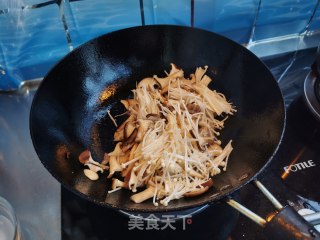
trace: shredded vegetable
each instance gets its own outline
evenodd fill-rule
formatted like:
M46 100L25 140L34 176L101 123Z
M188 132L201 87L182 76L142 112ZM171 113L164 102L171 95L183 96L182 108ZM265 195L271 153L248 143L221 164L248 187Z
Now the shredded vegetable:
M117 143L113 152L106 154L102 165L108 165L109 174L107 178L112 178L112 189L109 194L122 188L128 189L135 193L131 196L131 200L138 203L151 199L156 207L159 203L166 206L170 201L184 197L193 197L204 193L213 185L212 176L226 170L229 156L233 149L231 140L223 147L219 138L220 132L229 115L233 115L236 110L232 103L228 102L223 94L209 88L208 86L212 80L209 76L205 75L208 67L198 67L195 72L188 78L184 78L184 71L171 63L171 71L163 78L156 76L146 78L140 81L134 90L132 99L120 100L130 116L117 129L114 135L114 139ZM89 166L92 162L91 154L89 160L85 163L91 170L96 169ZM116 172L121 172L122 179L113 177ZM100 164L97 170L103 172ZM109 112L110 119L115 122Z

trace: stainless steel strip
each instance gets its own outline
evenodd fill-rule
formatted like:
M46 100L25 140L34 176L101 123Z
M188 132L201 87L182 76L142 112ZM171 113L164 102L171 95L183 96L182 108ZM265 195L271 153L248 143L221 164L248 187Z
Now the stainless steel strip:
M265 219L262 218L255 213L250 210L236 201L232 199L229 199L225 201L232 207L249 218L256 223L262 227L264 227L266 224L267 223Z
M271 202L277 210L281 210L283 207L281 203L272 195L269 191L260 181L256 180L253 181L255 184L266 197L270 202L271 200Z

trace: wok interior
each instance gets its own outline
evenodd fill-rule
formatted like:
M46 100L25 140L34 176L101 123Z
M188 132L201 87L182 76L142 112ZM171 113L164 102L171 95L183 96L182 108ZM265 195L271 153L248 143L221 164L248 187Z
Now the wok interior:
M30 127L33 144L40 159L44 165L59 182L72 191L98 204L133 211L169 211L198 206L218 199L230 193L246 183L265 166L272 156L281 138L284 121L284 113L282 97L276 82L267 68L249 51L237 44L218 35L201 30L174 26L149 26L123 30L102 36L87 43L69 54L51 70L44 80L34 98L30 118ZM234 149L229 160L227 171L214 177L214 187L200 197L171 201L168 207L154 207L150 201L136 205L129 199L131 192L127 190L122 190L109 194L110 183L105 174L97 181L92 181L83 176L83 167L78 161L78 155L85 149L90 149L95 159L101 162L104 152L112 150L115 145L113 141L113 134L116 128L106 113L109 109L114 116L125 111L119 101L129 97L137 82L143 78L154 75L163 76L165 70L170 71L170 63L174 63L185 71L185 77L195 71L196 67L209 65L207 74L214 79L210 86L223 93L236 107L237 113L228 119L220 137L224 146L232 138Z

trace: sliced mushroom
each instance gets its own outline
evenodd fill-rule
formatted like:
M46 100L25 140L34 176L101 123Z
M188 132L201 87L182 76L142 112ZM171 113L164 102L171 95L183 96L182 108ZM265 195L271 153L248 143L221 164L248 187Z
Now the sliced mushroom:
M134 142L136 138L138 133L138 129L136 128L135 128L131 135L126 139L122 142L121 146L121 150L124 152L126 152L136 143Z
M124 129L115 131L114 136L114 141L120 141L124 139L124 131L123 130Z
M110 156L109 158L109 156L106 152L104 155L104 158L102 162L100 163L103 165L105 165L109 163Z
M90 180L95 181L95 180L99 179L99 175L95 172L89 169L84 169L84 172L85 176L89 178Z
M112 180L112 188L113 190L119 188L128 188L128 184L118 179L114 178Z
M177 65L173 63L169 64L171 65L171 69L169 75L173 75L179 72L180 74L181 72L182 70L182 74L183 72L182 69L178 67L177 66ZM180 76L182 77L184 75Z
M130 178L130 174L134 166L134 163L132 163L129 165L122 171L121 176L124 177L125 177L125 178L126 180L126 177L128 182Z
M111 178L115 172L118 172L122 170L122 168L117 159L118 158L114 156L110 156L110 162L109 160L110 169L109 176L108 174L107 178Z
M142 144L140 143L138 143L138 145L136 149L133 154L133 158L139 158L142 154Z
M160 115L151 113L149 114L147 114L146 117L147 119L153 121L153 122L157 121L161 119Z
M121 164L127 162L129 160L129 156L130 152L128 150L125 154L125 155L119 157L119 163Z
M142 119L138 119L138 124L139 126L137 134L135 141L137 142L141 142L143 139L145 134L150 127L153 122L154 121Z
M194 103L188 103L186 106L190 114L198 113L202 111L201 110L200 106Z
M122 145L119 141L116 145L114 150L108 154L110 157L113 156L123 156L124 154L124 153L121 146Z
M130 107L132 107L138 103L135 99L124 99L126 100L122 100L120 101L127 110L130 110Z
M156 79L152 78L145 78L143 79L138 83L137 88L144 88L150 91L156 91L160 89L161 89L161 85L160 84Z
M125 126L124 131L124 139L128 139L131 135L135 129L136 127L135 123L131 121L128 121Z
M135 120L135 115L130 115L117 129L114 134L114 141L122 141L124 138L124 129L128 121L129 122L134 122Z
M90 154L89 150L84 150L79 156L79 162L83 164L86 164L84 163L88 162L89 158L90 158Z
M132 192L136 192L137 191L138 183L138 179L135 173L133 172L135 171L131 171L130 175L130 179L128 183L129 188Z
M196 144L198 149L202 152L206 151L205 150L205 148L201 145L203 145L203 141L202 143L199 142L203 139L201 137L200 139L196 138L196 137L193 131L194 130L190 130L189 132L191 136L195 139L197 139L197 141L195 141L195 145ZM194 147L194 144L193 145Z
M157 77L159 76L154 76L154 78L158 81L161 86L162 92L164 91L166 92L170 81L174 80L178 78L183 78L184 74L183 70L179 68L174 64L171 64L171 69L167 77L163 78Z
M207 185L206 187L200 188L196 190L188 192L184 194L184 197L193 197L198 196L206 192L206 190L207 192L209 188Z
M155 192L155 188L153 186L149 186L148 188L143 191L136 194L132 195L130 199L134 202L136 203L140 203L148 199L152 198Z
M200 184L204 187L209 187L209 188L213 186L213 180L210 178L209 180L202 184Z
M222 147L216 143L213 144L208 146L210 147L207 148L207 149L210 154L212 154L212 156L215 156L213 157L220 155L223 151Z
M128 161L132 160L134 158L135 152L139 144L135 143L131 149L129 154L129 158Z

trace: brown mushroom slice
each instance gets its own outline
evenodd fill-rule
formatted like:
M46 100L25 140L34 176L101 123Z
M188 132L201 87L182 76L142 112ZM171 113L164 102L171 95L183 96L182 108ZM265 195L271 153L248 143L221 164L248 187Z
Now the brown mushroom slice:
M129 138L135 129L136 127L135 123L131 121L128 121L125 126L124 131L124 139L125 139Z
M201 110L200 106L194 103L188 103L186 106L186 107L188 110L190 114L198 113L202 111Z
M117 159L118 158L114 156L110 156L109 164L110 166L109 176L108 174L107 178L111 178L115 172L123 171L122 170L122 168Z
M130 152L128 151L124 154L126 155L120 156L119 157L119 163L121 164L127 162L129 160Z
M154 121L142 119L138 119L138 124L139 126L136 138L135 139L136 142L141 142L143 139L145 134L150 127L153 122Z
M121 146L121 150L124 152L126 152L135 144L134 140L135 142L138 133L138 129L136 128L135 128L131 135L126 139L122 142Z
M215 143L211 145L207 148L207 149L210 154L215 157L221 154L223 151L222 147L216 143Z
M114 141L120 141L124 139L124 131L123 130L124 129L115 131L114 136Z
M130 110L130 107L132 107L138 103L135 99L124 99L126 100L122 100L120 101L127 110Z
M103 161L100 163L103 165L105 165L109 163L110 158L108 154L106 152L104 155Z
M136 203L140 203L144 201L153 197L155 193L155 187L151 186L150 186L143 191L133 195L130 198L131 200Z
M90 152L89 150L85 150L79 155L78 159L79 157L79 162L83 164L85 164L87 161L88 163L88 161L90 157Z
M137 88L144 88L152 92L161 89L161 85L160 84L155 78L152 78L148 77L150 78L145 78L140 81L137 86Z
M161 119L160 115L151 113L149 114L147 114L146 117L147 119L153 121L153 122L157 121Z
M209 188L213 186L213 180L210 178L209 180L201 184L201 186L205 187L209 187Z
M200 144L200 140L201 140L203 139L201 138L197 138L196 135L195 135L193 130L191 129L189 132L192 137L193 138L198 140L193 142L192 143L193 147L196 148L196 147L200 150L198 151L204 152L205 150L205 148L201 145L203 144ZM202 142L204 141L201 141L201 143Z
M130 164L126 167L126 168L122 170L121 176L124 177L125 177L129 176L129 180L130 178L130 174L133 168L135 163L134 162Z
M139 144L138 143L134 143L134 144L130 150L128 158L128 161L132 160L134 158L135 152Z
M124 138L124 129L128 121L129 122L134 122L135 120L135 115L130 115L117 129L114 134L114 141L122 141Z
M209 187L207 185L206 187L200 188L196 190L188 192L184 194L184 197L193 197L198 196L208 191Z
M125 153L122 151L121 144L122 146L121 142L118 142L116 145L114 150L108 154L110 157L113 156L123 156Z
M115 178L113 178L112 181L112 185L111 187L113 190L119 188L128 188L128 183L127 183Z

